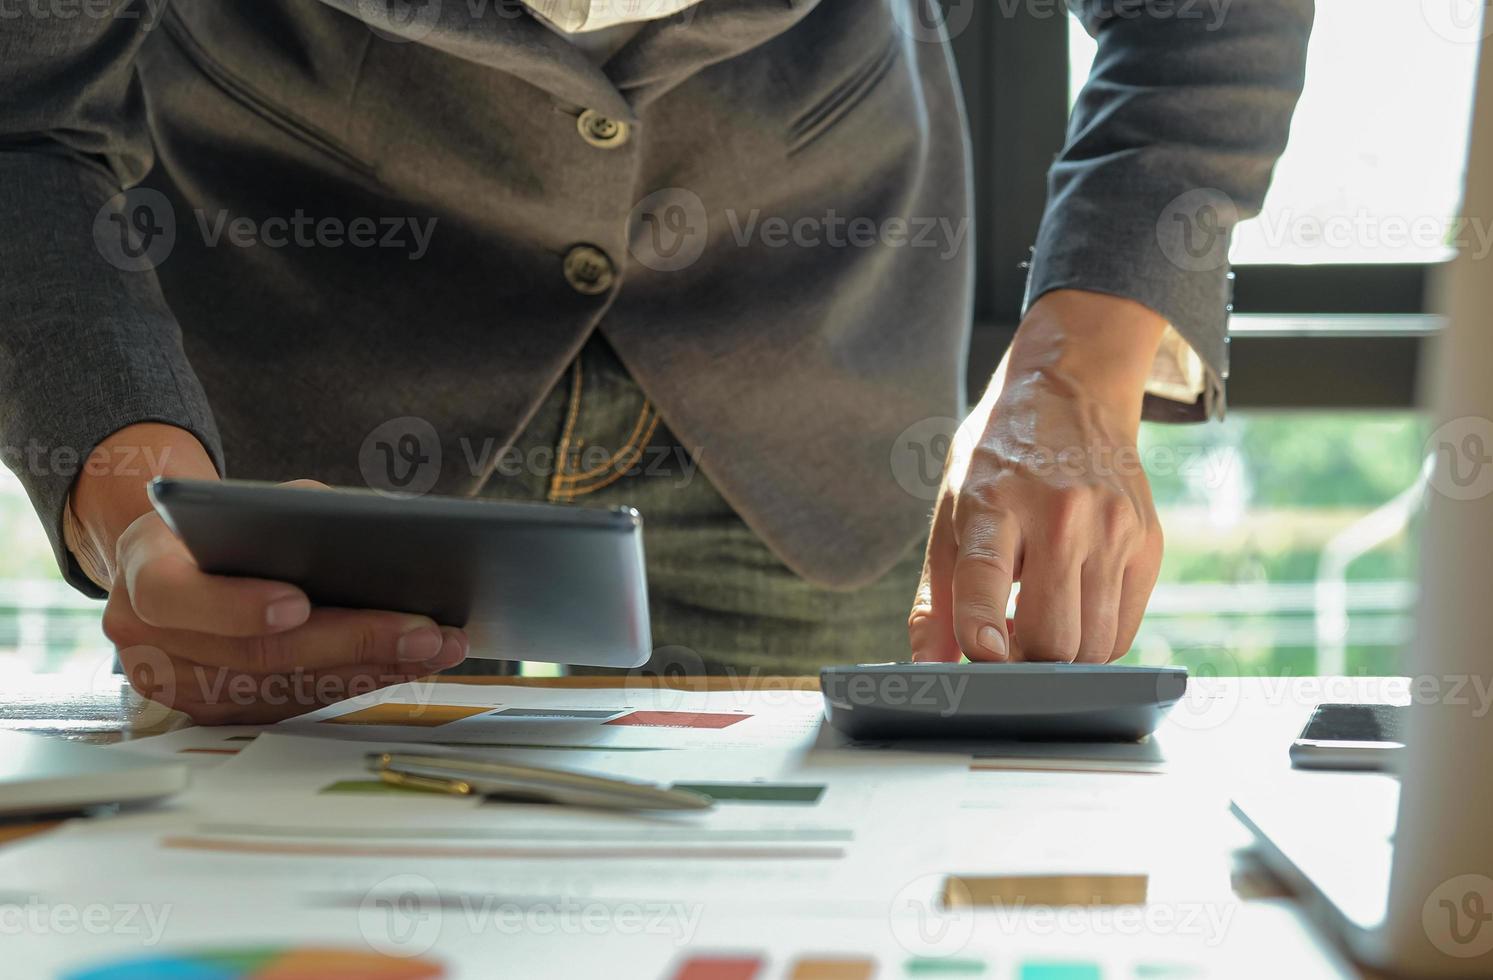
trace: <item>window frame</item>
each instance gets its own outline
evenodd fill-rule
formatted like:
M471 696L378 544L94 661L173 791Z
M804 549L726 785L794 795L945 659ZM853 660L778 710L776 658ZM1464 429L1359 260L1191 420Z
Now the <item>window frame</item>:
M1235 265L1228 404L1239 409L1383 409L1415 407L1420 366L1441 322L1429 309L1433 279L1445 264ZM1065 142L1068 118L1069 31L1083 29L1061 6L983 4L970 0L939 0L945 7L974 3L969 23L951 42L969 117L974 166L976 279L968 380L972 398L984 389L1019 322L1030 256L1047 198L1047 171ZM1325 370L1334 383L1322 384Z

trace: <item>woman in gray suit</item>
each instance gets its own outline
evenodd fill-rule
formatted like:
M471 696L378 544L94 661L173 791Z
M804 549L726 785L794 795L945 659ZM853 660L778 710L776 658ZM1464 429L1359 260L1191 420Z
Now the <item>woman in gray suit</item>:
M265 720L430 670L458 669L468 650L462 631L399 613L314 608L291 584L205 576L150 509L142 489L149 476L243 477L586 504L628 503L643 510L658 655L695 670L805 672L824 662L905 658L955 658L1108 661L1128 649L1158 571L1162 536L1134 444L1143 412L1198 419L1223 404L1228 232L1260 204L1301 86L1311 0L1259 0L1223 7L1126 0L1069 0L1100 45L1094 75L1080 97L1034 253L1026 314L999 375L971 410L962 391L972 294L968 141L946 37L924 0L659 0L655 3L429 0L100 0L96 4L16 7L0 21L0 196L8 220L1 234L0 439L52 535L62 569L79 589L108 598L104 624L127 669L149 652L170 671L172 701L202 721ZM1004 611L1015 580L1025 596L1010 628Z

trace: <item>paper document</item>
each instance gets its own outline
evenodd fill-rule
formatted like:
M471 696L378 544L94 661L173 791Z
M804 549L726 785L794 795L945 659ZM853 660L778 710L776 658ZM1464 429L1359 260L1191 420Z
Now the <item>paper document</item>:
M499 746L512 745L600 748L721 749L807 746L815 741L822 719L822 697L817 691L697 692L663 688L617 688L583 689L417 682L389 687L276 725L284 732L349 739Z
M187 763L194 769L211 768L236 755L264 730L264 726L191 726L153 736L128 739L106 747Z
M646 980L876 978L946 975L1026 978L1344 976L1341 964L1285 909L1237 900L1207 822L1226 817L1220 803L1173 773L990 770L966 753L842 747L822 729L816 692L695 692L427 684L402 686L269 729L190 730L130 744L137 749L204 760L188 790L160 807L85 821L0 849L0 922L22 923L6 937L6 975L97 980L128 976L278 977L375 976L396 980L603 976ZM365 769L367 753L410 746L432 753L448 751L693 789L720 801L708 812L634 812L493 801L389 787ZM1186 827L1187 849L1175 847L1178 827ZM1215 891L1196 888L1200 867Z

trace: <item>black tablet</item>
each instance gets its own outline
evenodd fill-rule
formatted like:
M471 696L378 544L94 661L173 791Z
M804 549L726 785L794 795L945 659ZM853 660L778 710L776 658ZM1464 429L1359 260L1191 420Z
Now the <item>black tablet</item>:
M1153 732L1169 708L1185 694L1188 674L1185 667L1138 667L1114 665L1034 663L889 663L825 667L820 674L827 718L833 727L856 740L921 738L975 740L1043 739L1051 740L1137 740Z
M156 479L149 488L156 509L206 572L284 581L300 586L317 605L413 612L468 631L471 657L627 668L647 662L651 644L640 514L629 508L604 509L442 497L397 498L358 490L326 490L244 482Z

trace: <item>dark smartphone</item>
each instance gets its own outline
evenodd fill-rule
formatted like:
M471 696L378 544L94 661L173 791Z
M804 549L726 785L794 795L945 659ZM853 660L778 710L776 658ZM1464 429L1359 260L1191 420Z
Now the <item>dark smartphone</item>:
M1291 747L1290 756L1293 766L1300 769L1361 771L1383 771L1393 768L1394 761L1404 747L1403 734L1408 706L1377 704L1322 704L1315 709L1308 722Z

